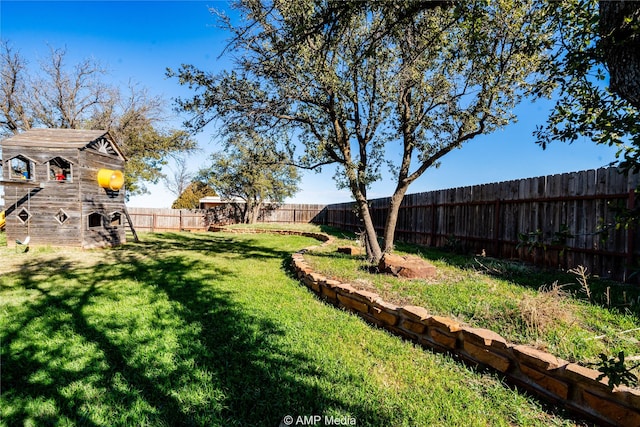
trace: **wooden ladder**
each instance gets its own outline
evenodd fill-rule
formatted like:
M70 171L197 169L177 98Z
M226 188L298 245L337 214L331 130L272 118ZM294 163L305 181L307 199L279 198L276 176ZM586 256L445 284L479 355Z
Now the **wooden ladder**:
M140 241L138 237L137 233L135 229L131 218L125 205L123 210L130 228L133 234L135 243Z

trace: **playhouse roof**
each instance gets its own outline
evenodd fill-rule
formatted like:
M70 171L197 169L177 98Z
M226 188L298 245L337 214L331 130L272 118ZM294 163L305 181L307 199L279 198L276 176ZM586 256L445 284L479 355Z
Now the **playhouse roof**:
M59 129L41 128L37 128L28 130L10 137L2 141L0 145L7 146L27 146L51 148L84 148L92 142L104 137L110 141L115 151L125 160L125 156L106 130Z

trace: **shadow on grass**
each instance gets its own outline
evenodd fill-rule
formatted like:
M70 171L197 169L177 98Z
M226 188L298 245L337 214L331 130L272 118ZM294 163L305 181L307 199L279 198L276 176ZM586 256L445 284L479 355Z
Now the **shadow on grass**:
M55 425L67 423L91 426L104 425L167 425L276 426L286 414L312 415L338 408L354 414L363 425L372 417L385 424L381 416L350 402L337 401L316 385L315 379L323 374L302 350L284 345L286 332L278 323L256 314L235 298L235 289L217 284L242 279L236 270L208 261L220 254L245 259L277 259L288 255L287 251L259 245L256 241L225 236L165 234L143 242L107 252L118 263L76 267L63 256L45 262L27 261L16 274L0 279L1 293L11 289L28 295L19 304L6 306L9 320L0 333L2 348L2 422L7 425Z

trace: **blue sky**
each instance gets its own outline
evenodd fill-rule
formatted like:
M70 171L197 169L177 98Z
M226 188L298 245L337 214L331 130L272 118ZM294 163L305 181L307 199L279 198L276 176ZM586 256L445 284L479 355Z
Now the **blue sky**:
M180 87L175 79L166 79L165 72L166 67L177 68L182 64L193 64L200 68L215 72L230 67L229 59L219 58L229 35L216 28L208 7L224 9L228 2L218 1L24 1L0 0L0 37L7 40L33 65L49 54L49 46L56 48L66 47L70 64L91 56L107 67L114 82L125 86L129 80L141 83L153 94L162 96L170 103L173 98L190 95L186 88ZM598 146L587 140L581 140L571 145L556 143L544 150L535 144L532 132L538 124L543 124L553 103L547 101L525 102L516 108L518 122L494 133L477 138L444 157L440 168L429 171L410 187L411 193L604 167L615 159L615 148ZM303 178L301 191L290 201L304 203L325 203L350 201L349 192L337 190L332 179L334 169L328 168L320 174L309 172ZM132 198L129 205L143 207L169 207L175 197L159 184L148 186L152 194ZM219 148L210 131L197 136L201 151L188 159L193 172L206 165L208 154ZM394 186L389 178L371 187L370 198L390 196ZM180 126L180 118L176 117L167 125L174 127Z

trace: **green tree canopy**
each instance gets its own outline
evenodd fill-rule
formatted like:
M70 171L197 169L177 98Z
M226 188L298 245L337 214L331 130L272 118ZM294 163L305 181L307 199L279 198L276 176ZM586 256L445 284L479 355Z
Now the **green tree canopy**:
M548 75L560 85L556 104L545 125L537 128L536 135L543 148L553 141L572 142L584 135L599 144L619 147L620 166L626 170L640 171L640 2L623 2L588 0L570 0L559 2L549 2L547 9L549 18L556 20L559 29L556 60L549 63Z
M298 189L299 175L296 167L291 165L287 156L278 150L274 141L260 135L256 131L242 127L235 127L226 135L226 147L224 151L211 155L212 163L210 167L200 171L199 176L201 181L212 187L221 198L233 202L239 199L243 201L240 207L242 211L242 222L247 223L256 223L261 209L267 205L273 207L284 202L285 198L293 196Z
M532 2L494 1L464 1L420 9L411 1L369 3L365 6L350 2L345 12L335 12L332 1L288 1L268 2L245 0L236 3L236 8L243 19L237 26L224 16L223 23L234 36L228 48L239 58L234 70L215 75L188 65L170 74L197 91L192 98L179 100L179 108L193 114L189 125L196 130L217 118L229 124L243 122L264 132L286 128L295 133L304 150L297 163L310 169L336 163L338 184L350 189L365 229L368 253L374 261L382 255L368 206L367 189L389 166L396 183L385 225L384 251L392 250L398 210L409 185L448 153L481 134L489 133L514 120L512 109L528 92L542 87L537 72L550 46L553 31L540 6ZM333 13L341 17L334 25L325 19Z
M208 196L217 196L215 190L206 184L197 180L191 182L173 203L171 207L174 209L198 209L200 205L199 200Z

